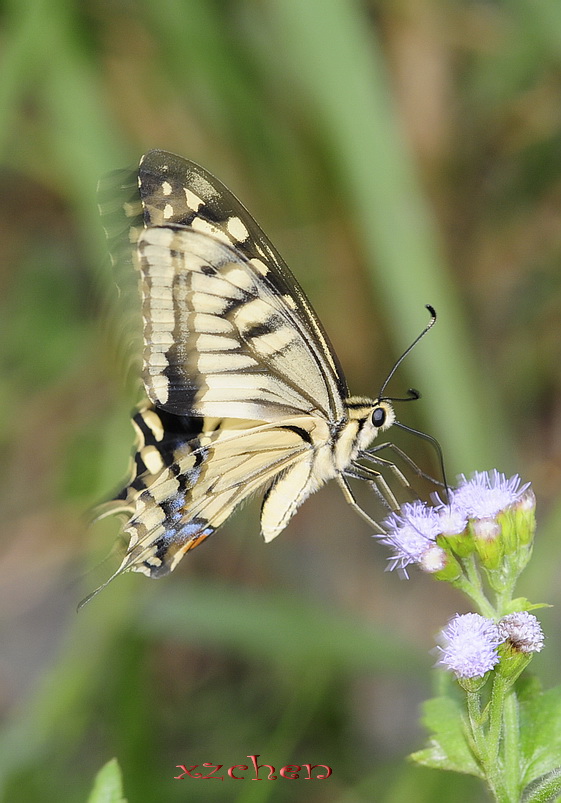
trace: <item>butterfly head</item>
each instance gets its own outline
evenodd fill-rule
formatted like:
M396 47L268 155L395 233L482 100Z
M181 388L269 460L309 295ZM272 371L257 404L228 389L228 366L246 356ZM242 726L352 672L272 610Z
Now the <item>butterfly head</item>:
M346 402L348 417L348 423L345 429L345 433L348 437L352 446L349 454L354 458L359 451L367 448L378 435L378 434L387 430L395 423L396 419L395 413L389 399L378 399L374 400L363 397L350 397Z

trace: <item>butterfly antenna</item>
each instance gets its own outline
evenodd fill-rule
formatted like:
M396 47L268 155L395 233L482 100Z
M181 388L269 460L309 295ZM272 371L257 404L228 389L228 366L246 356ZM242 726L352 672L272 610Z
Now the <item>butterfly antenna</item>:
M402 362L416 345L428 332L433 326L437 318L435 310L432 306L427 304L425 307L429 311L431 318L429 322L423 330L400 356L395 363L385 380L378 395L379 400L383 399L383 393L389 382ZM419 392L411 388L408 392L408 399L404 399L402 400L414 399L418 399L420 396Z

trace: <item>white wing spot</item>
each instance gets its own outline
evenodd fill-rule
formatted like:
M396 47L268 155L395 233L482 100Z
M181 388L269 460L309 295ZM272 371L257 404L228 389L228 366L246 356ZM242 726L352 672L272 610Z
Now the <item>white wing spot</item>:
M163 511L158 504L151 507L144 506L142 513L142 524L150 531L154 530L156 532L150 534L155 538L157 533L163 532L161 525L165 517Z
M227 227L228 231L237 242L243 242L247 240L249 236L249 233L246 227L242 221L239 217L231 217L227 223Z
M257 258L253 258L249 260L251 265L261 274L265 276L269 273L269 269L267 265L261 260Z
M132 203L126 202L123 205L123 209L125 213L126 217L132 217L136 216L142 212L142 205L137 202Z
M152 432L152 434L157 441L161 441L164 435L164 430L160 417L153 411L148 409L143 412L143 418L146 424Z
M165 353L159 351L153 350L150 352L149 363L151 372L155 369L159 370L164 369L170 364L167 358Z
M192 229L206 234L209 234L227 245L231 246L231 241L224 231L205 220L199 217L197 217L192 221L191 226Z
M194 332L199 333L231 333L233 330L233 326L227 319L203 312L197 312L193 317L192 327Z
M208 276L203 273L193 273L191 277L191 289L195 292L207 293L210 295L220 296L226 299L244 299L243 290L218 276Z
M143 448L140 453L143 461L150 473L155 474L162 470L164 466L162 458L155 446L150 445Z
M163 216L164 220L168 220L172 217L174 212L173 207L171 204L166 204L163 211Z
M240 344L236 338L215 334L201 333L197 339L197 346L200 352L232 351L239 348Z
M158 347L158 350L167 351L174 343L174 338L172 333L167 331L162 330L152 332L149 345L153 346Z
M197 363L197 367L200 373L205 374L220 373L232 371L239 371L248 368L253 367L258 364L251 356L239 353L221 352L205 352L198 355Z
M294 310L297 309L297 304L294 298L289 294L284 294L282 297L288 307Z
M189 208L194 211L197 212L200 206L205 205L202 199L192 191L186 187L183 187L186 198L186 201Z
M232 267L228 266L228 268L223 270L223 274L225 279L233 284L237 287L247 292L253 290L255 281L248 271L239 267L232 263Z
M257 324L261 324L269 319L271 315L271 306L265 301L259 298L255 298L239 307L234 314L236 324L242 332L250 329Z
M213 315L222 315L228 305L229 301L219 296L209 294L202 292L194 292L191 297L192 308L198 313Z
M274 331L257 336L250 339L251 345L257 353L266 356L281 352L294 341L294 331L289 327L283 326L275 331Z
M140 236L138 246L142 253L146 253L150 248L155 246L164 249L171 249L174 236L174 230L169 228L157 227L145 229ZM157 254L157 261L161 261L161 252L159 251L154 253ZM167 262L171 262L169 256Z
M155 398L151 399L157 401L161 404L165 404L167 402L169 395L169 380L164 374L156 374L148 381L152 388Z
M168 181L164 181L163 183L162 181L162 192L164 196L168 196L171 195L172 191L172 187L170 183Z

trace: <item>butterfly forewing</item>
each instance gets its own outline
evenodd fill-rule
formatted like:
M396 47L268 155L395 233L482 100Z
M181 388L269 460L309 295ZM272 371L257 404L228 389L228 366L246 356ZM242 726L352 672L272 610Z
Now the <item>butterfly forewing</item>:
M229 258L220 253L219 245L230 247L235 253L234 262L238 264L239 292L244 290L243 283L251 281L254 296L275 297L277 309L290 327L299 331L305 348L315 366L308 382L330 398L328 406L330 416L338 420L344 413L342 401L348 394L343 372L325 333L307 298L284 262L261 229L244 207L222 183L198 165L166 152L155 150L143 156L139 170L139 187L146 227L173 227L179 224L188 230L202 235L198 245L198 252L213 268L212 259L224 260ZM271 356L275 351L272 333L263 332L262 345L267 347ZM267 322L257 315L258 304L253 304L253 316L265 327ZM189 258L189 248L175 250ZM213 309L221 309L217 301ZM284 348L280 339L279 350ZM220 296L219 292L209 293Z
M138 252L142 283L145 328L144 379L149 397L155 404L173 413L236 417L273 421L300 413L316 413L327 418L341 417L343 410L333 376L296 311L241 253L207 235L184 228L159 227L147 229L139 240Z

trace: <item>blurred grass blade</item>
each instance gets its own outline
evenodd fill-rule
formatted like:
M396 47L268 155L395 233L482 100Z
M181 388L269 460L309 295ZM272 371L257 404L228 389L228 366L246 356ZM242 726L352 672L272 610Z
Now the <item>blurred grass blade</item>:
M142 633L220 649L228 648L235 653L263 661L302 667L317 662L323 666L346 672L382 670L410 673L419 672L424 662L412 652L411 647L389 632L383 632L372 624L315 606L302 599L287 594L258 592L208 581L200 582L191 577L188 585L168 585L153 595L138 620Z
M291 79L302 91L319 118L349 200L372 277L385 305L387 321L399 351L424 323L423 304L431 303L439 314L439 324L423 344L414 350L409 361L416 385L430 393L431 430L438 434L455 470L467 471L493 463L488 431L501 432L502 420L487 399L473 391L484 386L470 347L472 340L465 322L462 308L441 257L436 231L390 99L388 80L372 27L357 3L346 0L290 0L271 6L281 47L286 54L284 63L293 65ZM501 444L498 435L492 442Z
M103 668L109 654L114 650L135 605L132 597L122 594L118 597L100 597L95 607L86 608L79 616L72 612L72 626L53 666L44 672L36 688L14 712L11 720L5 723L0 734L0 800L5 800L5 790L19 773L32 770L34 766L55 754L64 756L81 736L92 714L92 696L104 674Z

